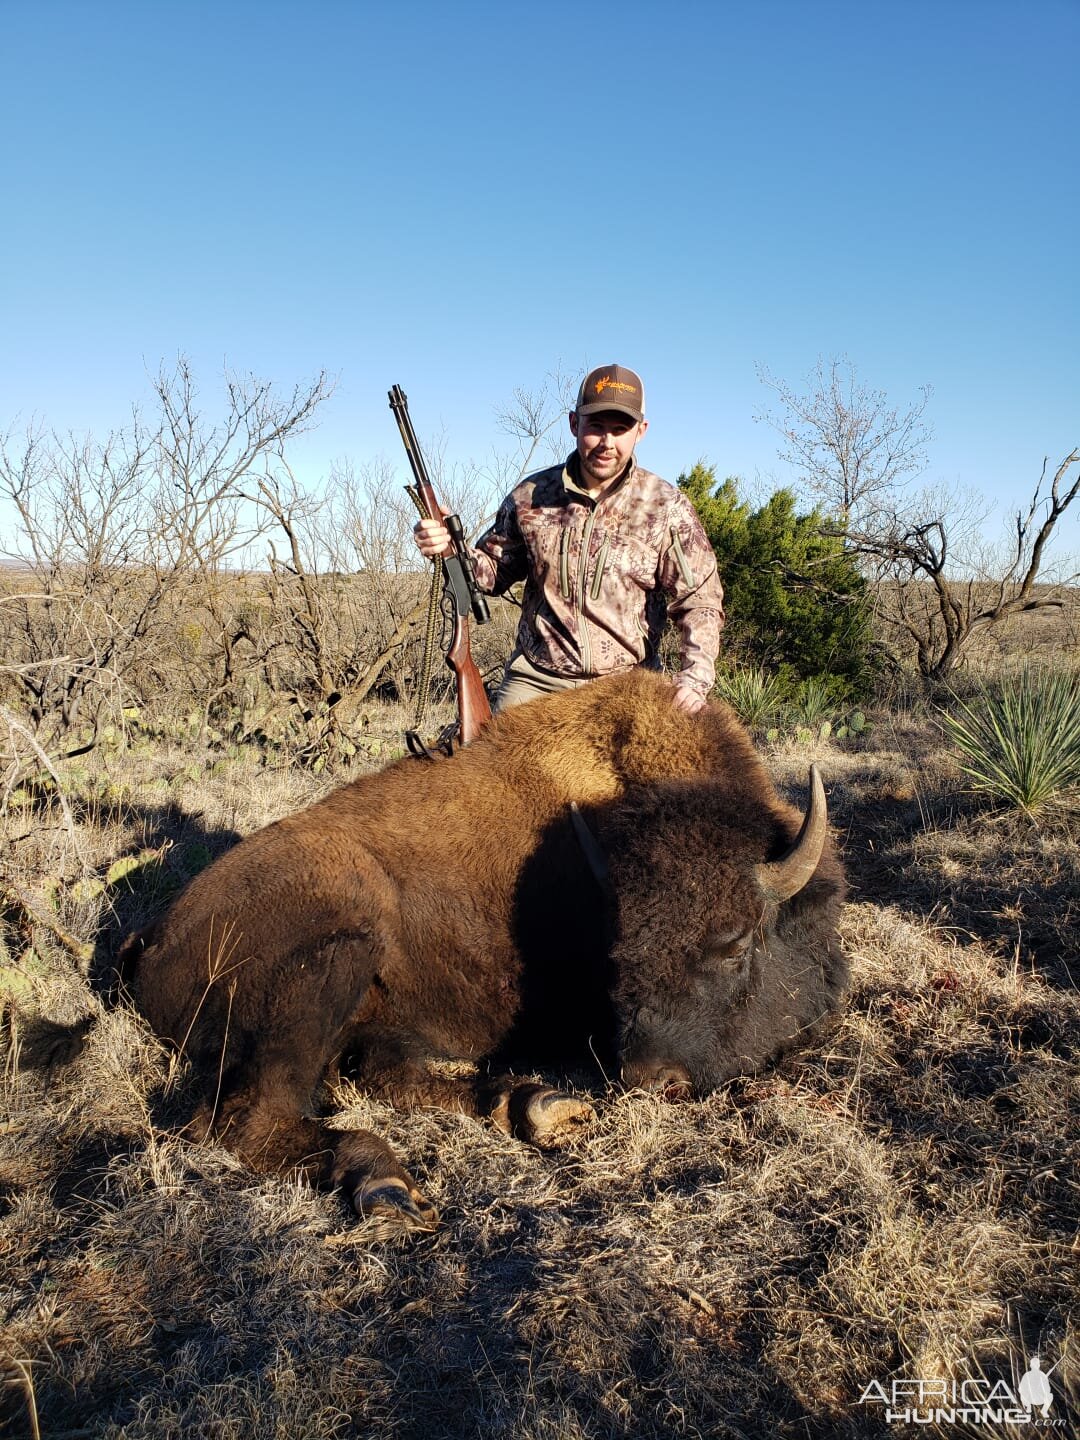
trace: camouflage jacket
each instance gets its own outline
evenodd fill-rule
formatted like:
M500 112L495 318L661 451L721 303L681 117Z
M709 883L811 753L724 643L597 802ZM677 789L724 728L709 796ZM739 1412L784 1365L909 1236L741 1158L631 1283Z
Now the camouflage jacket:
M712 549L691 503L680 491L631 460L629 470L616 486L594 501L577 483L577 452L562 465L527 476L505 499L492 526L472 550L479 587L497 595L522 579L525 585L517 648L537 667L563 676L597 676L643 664L656 667L659 639L669 615L679 628L681 662L680 681L706 696L712 688L723 616L723 593Z

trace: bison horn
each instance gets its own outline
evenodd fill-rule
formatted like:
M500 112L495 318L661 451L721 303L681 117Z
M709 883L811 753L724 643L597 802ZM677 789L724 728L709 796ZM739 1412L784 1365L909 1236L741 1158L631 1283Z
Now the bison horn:
M572 802L570 808L571 821L581 849L597 882L603 890L607 890L611 883L608 861L603 849L582 815L576 802Z
M827 832L827 801L818 768L815 763L810 769L810 801L799 834L787 852L775 861L757 865L756 873L759 886L767 899L776 902L786 901L802 889L813 876L821 856Z

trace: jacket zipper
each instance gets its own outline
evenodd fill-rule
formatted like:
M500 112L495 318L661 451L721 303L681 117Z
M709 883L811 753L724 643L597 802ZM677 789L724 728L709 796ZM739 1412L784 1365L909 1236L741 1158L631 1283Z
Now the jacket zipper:
M689 588L694 588L694 578L681 545L676 527L672 526L670 530L673 551L678 569L684 584Z
M588 636L588 624L584 612L585 583L588 555L588 549L596 516L596 505L594 504L585 523L581 545L581 555L579 567L578 585L583 673L587 675L591 674L591 649Z
M569 550L570 528L567 524L563 529L560 542L560 590L563 598L568 601L570 597L569 570Z
M592 601L596 601L599 596L610 540L610 536L605 536L598 557L595 571L589 594Z

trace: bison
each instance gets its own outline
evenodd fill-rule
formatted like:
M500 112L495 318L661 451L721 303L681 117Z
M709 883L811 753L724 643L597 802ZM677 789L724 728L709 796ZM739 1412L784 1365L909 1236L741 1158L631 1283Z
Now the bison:
M317 1183L343 1186L360 1215L391 1217L394 1226L430 1228L437 1214L385 1141L371 1133L331 1130L313 1109L321 1085L338 1067L370 1091L399 1106L435 1105L490 1119L508 1132L545 1146L592 1116L588 1102L500 1071L510 1057L579 1060L591 1053L618 1068L626 1085L698 1094L759 1067L816 1033L842 1000L849 972L835 928L843 894L842 871L826 828L824 793L814 770L805 821L778 797L745 731L727 707L714 703L692 718L675 709L664 678L634 670L499 715L473 744L447 758L403 759L246 838L194 879L166 913L122 947L137 1005L156 1032L191 1061L195 1105L188 1134L214 1136L257 1169L299 1168ZM476 1079L457 1078L431 1063L442 1056L480 1061Z

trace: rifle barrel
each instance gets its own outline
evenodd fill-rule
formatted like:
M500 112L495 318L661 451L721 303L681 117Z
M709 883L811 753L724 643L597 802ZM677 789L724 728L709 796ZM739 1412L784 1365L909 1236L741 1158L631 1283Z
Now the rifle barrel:
M430 489L430 482L421 450L412 423L408 408L407 396L399 385L394 385L389 392L389 402L396 419L411 466L418 485L425 489Z
M477 586L474 570L459 517L444 512L428 476L420 447L409 415L407 397L401 386L396 384L388 391L390 407L394 413L415 478L417 491L429 518L442 520L449 530L454 553L447 560L447 570L458 611L462 615L469 607L479 624L487 623L491 615L486 598Z

